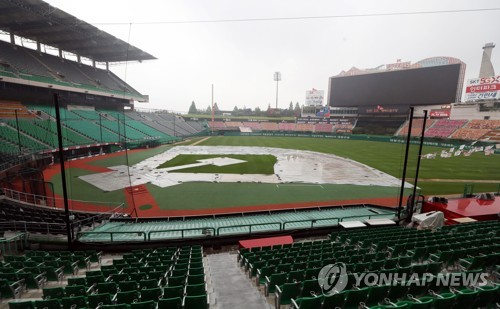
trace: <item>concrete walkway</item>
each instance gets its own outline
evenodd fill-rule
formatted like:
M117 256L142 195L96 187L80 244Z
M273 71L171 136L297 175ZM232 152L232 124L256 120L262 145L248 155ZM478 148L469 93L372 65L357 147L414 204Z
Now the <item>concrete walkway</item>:
M213 254L208 256L210 267L210 274L212 286L215 294L216 309L270 309L275 307L267 303L263 295L261 295L256 287L251 282L244 272L238 266L236 262L236 254L222 253L220 254Z

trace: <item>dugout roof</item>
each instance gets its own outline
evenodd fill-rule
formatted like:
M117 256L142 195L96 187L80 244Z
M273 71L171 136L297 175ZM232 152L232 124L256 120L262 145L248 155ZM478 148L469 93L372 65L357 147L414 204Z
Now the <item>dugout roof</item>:
M156 59L155 57L89 24L41 0L5 0L0 2L0 29L24 38L29 39L92 59L99 62L116 62L149 60Z

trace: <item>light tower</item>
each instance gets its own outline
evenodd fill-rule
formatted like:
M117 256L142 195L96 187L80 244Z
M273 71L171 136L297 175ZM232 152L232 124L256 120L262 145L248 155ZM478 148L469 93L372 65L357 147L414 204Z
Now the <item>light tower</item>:
M281 73L279 72L275 72L274 75L274 81L276 81L276 110L278 107L278 84L280 80L281 82Z
M492 51L496 44L492 43L486 43L484 47L483 48L483 52L480 70L479 74L479 78L490 77L495 75L494 69L491 61L491 57Z

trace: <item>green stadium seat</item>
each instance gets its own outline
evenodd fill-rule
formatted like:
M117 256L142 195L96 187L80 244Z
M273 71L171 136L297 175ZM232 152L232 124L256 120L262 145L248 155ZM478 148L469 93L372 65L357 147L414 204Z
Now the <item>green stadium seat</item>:
M36 309L61 309L61 304L59 299L48 299L46 300L35 300L34 303Z
M175 297L173 298L164 298L159 300L158 303L158 309L179 309L183 308L183 303L181 297Z
M140 292L140 299L142 302L145 301L157 301L163 297L163 291L161 288L157 287L156 288L146 289L142 289Z
M85 297L83 296L76 296L74 297L63 297L61 300L62 309L86 308L87 306L87 302Z
M65 295L64 288L62 287L52 287L48 288L43 288L42 293L42 298L45 299L60 299L64 297Z
M299 295L301 290L301 286L300 282L293 282L291 283L286 283L280 286L276 286L275 297L275 307L280 309L281 305L290 305L291 303L291 299L293 298L297 298Z
M319 295L321 296L305 297L299 298L291 300L291 308L296 309L314 309L321 308L324 297L323 295Z
M208 295L201 295L197 296L184 296L183 300L182 301L182 307L185 309L208 309L209 307L209 299Z
M130 309L156 309L156 302L152 300L148 300L150 301L145 301L137 302L130 304Z
M265 292L266 298L270 293L274 293L275 291L276 285L282 285L287 282L286 281L287 277L287 273L282 272L284 273L276 273L272 274L269 276L265 276Z
M103 305L108 305L112 304L112 298L111 294L107 293L101 293L97 294L90 294L88 297L88 306L89 308L94 309Z
M10 301L9 304L9 309L34 309L35 307L33 301Z

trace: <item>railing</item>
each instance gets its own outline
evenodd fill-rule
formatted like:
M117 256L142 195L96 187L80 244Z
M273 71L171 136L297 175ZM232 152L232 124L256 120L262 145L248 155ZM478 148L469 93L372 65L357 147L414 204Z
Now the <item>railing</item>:
M17 249L18 242L20 242L24 249L25 246L26 248L26 242L27 240L25 232L5 239L0 239L0 245L1 251L3 255L8 254L12 254L12 249L11 244L14 244L15 248Z
M24 232L26 233L30 231L33 231L50 234L62 234L60 233L66 234L66 228L65 224L55 223L41 222L19 221L11 221L9 222L4 222L0 223L0 228L4 230L12 230Z
M148 233L148 241L151 241L152 237L153 234L162 233L172 233L181 232L181 239L184 239L185 233L187 231L201 231L201 233L197 236L211 236L211 235L215 236L215 232L216 232L215 228L211 227L204 227L202 228L192 228L184 229L166 230L152 231ZM211 233L207 233L207 231L211 231Z
M147 233L142 231L117 231L113 232L101 231L103 232L95 231L87 231L85 232L78 232L76 238L77 240L81 238L82 236L87 235L107 234L110 238L111 243L114 239L113 235L122 234L134 234L139 237L144 238L142 239L145 243L147 240Z
M50 207L48 208L54 209L58 205L63 205L63 198L56 198L48 196L39 195L17 191L5 188L0 188L0 192L3 192L4 196L12 201L16 201L29 204L35 206ZM109 211L107 213L123 208L123 203L104 202L98 201L92 201L70 200L70 207L73 207L77 206L83 209L87 206L97 206L114 207ZM75 212L75 209L70 210ZM86 210L79 210L84 212Z
M249 224L239 225L225 226L219 227L218 226L216 235L219 236L220 236L220 232L222 229L239 228L244 227L248 227L249 229L248 233L249 235L252 234L252 227L258 226L273 225L278 225L280 232L282 229L282 223L280 222L269 222L269 223ZM240 233L239 233L237 234L242 234Z
M310 223L310 228L314 228L315 224L319 221L323 221L336 220L337 222L337 226L340 221L340 218L336 217L329 217L331 218L312 219L299 220L289 221L285 221L283 224L283 230L286 230L286 225L289 224L306 222Z
M311 228L318 227L322 221L336 221L336 224L328 224L322 226L335 226L346 220L353 219L366 218L371 219L377 217L386 217L393 214L372 214L342 217L334 217L314 219L298 220L279 222L274 222L251 224L246 224L225 226L221 226L216 228L212 227L204 227L194 228L163 230L153 231L147 232L143 231L115 232L109 232L105 231L101 232L79 232L77 235L77 239L87 236L99 234L108 234L112 243L116 237L112 235L121 234L136 234L146 241L150 241L167 238L169 237L161 237L155 238L154 234L177 233L181 233L181 240L190 237L219 236L233 234L250 234L263 231L264 230L256 230L256 227L263 226L274 226L273 231L283 231L292 224L297 223L308 223L307 226ZM248 230L244 232L240 231L234 232L224 233L224 230L233 229L237 229L239 228L248 228ZM200 231L200 234L189 235L188 231ZM127 239L121 239L118 241L127 241ZM303 227L294 227L297 228L305 228Z
M370 219L376 217L387 216L392 214L374 214L372 215L365 215L349 216L340 218L340 222L342 222L346 220L344 219L360 218L364 218L368 217L368 219Z

